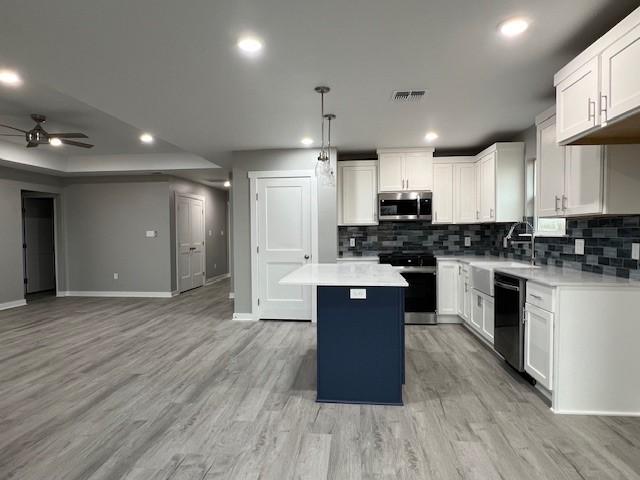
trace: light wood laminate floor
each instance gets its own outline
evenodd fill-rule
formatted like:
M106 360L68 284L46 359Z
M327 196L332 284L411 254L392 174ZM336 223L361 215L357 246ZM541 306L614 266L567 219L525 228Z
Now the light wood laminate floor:
M407 327L407 381L404 407L315 404L315 327L305 322L232 322L227 281L170 299L99 299L77 298L42 299L26 307L0 312L0 478L27 480L126 479L130 480L193 479L404 479L640 479L640 419L554 416L529 385L520 380L461 326ZM632 365L628 374L637 374Z

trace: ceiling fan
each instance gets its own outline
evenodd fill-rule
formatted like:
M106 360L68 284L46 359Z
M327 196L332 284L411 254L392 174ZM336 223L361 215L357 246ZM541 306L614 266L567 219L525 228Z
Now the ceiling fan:
M84 148L91 148L95 145L76 141L69 139L84 138L88 138L88 136L82 133L48 133L41 125L46 122L46 116L39 114L31 114L31 119L37 123L31 130L25 130L9 125L0 124L0 127L2 127L23 133L21 134L0 134L0 136L4 136L19 137L24 136L27 142L26 148L33 148L39 145L44 144L58 145L62 144Z

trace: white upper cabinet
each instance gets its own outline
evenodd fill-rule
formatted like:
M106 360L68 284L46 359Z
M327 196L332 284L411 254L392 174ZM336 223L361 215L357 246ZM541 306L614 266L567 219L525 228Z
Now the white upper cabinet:
M537 127L537 149L538 155L536 163L537 180L536 184L537 190L536 199L538 217L549 217L559 215L561 211L565 185L564 177L565 165L565 147L559 146L556 140L556 128L555 115L541 121Z
M401 153L379 153L379 192L398 191L404 190L405 183L404 174L404 155Z
M410 152L405 155L404 169L405 168L406 189L414 191L431 191L433 188L433 152Z
M339 225L374 225L378 223L377 212L377 177L378 161L344 161L338 162L337 173L337 191L338 221Z
M486 155L479 160L480 166L480 184L481 190L479 212L480 210L480 222L490 222L495 221L496 200L495 195L496 182L495 175L495 152Z
M378 150L379 162L379 192L412 191L431 191L433 188L433 148L427 148L425 149L384 149Z
M601 54L602 80L602 95L601 106L603 118L602 123L614 120L640 107L640 24L615 42Z
M603 146L570 146L566 148L565 161L565 189L561 207L565 215L582 215L602 212L602 190L603 186L602 179L603 170L602 165L602 158Z
M510 142L508 143L496 143L477 155L478 161L478 167L476 174L480 176L476 183L478 204L478 216L480 222L510 222L521 221L524 214L525 188L524 142Z
M560 146L555 142L554 134L556 117L552 108L537 117L538 155L536 166L536 216L541 217L560 217L603 214L640 214L640 164L637 160L640 156L640 145L614 145L605 147L596 145Z
M570 75L556 86L557 124L557 137L559 142L564 142L595 128L600 124L600 115L598 106L600 89L599 82L599 58L596 57Z
M449 163L433 165L433 211L432 220L434 224L450 224L454 222L454 165Z
M474 163L458 163L454 165L454 221L459 224L472 223L477 222L476 187L476 167Z
M557 125L557 139L560 144L602 145L640 143L640 8L638 8L557 73L554 78L556 90Z

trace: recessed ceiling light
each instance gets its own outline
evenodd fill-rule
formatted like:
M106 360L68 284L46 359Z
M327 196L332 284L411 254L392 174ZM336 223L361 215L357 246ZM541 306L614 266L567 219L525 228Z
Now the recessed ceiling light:
M53 137L49 139L49 144L56 147L64 145L63 144L61 138Z
M10 86L19 86L22 84L22 80L18 73L12 70L2 69L0 72L0 82L5 85Z
M231 182L228 180L226 180L223 185L225 186L223 187L227 187L227 188L231 186Z
M261 40L255 37L251 36L247 36L240 38L237 45L240 50L247 54L254 55L258 53L263 49L263 45Z
M305 146L311 146L313 143L313 139L312 139L309 137L305 137L301 139L301 143Z
M146 144L150 144L154 142L154 138L151 134L147 133L143 133L140 137L140 141Z
M427 132L425 136L425 140L428 142L432 142L439 138L439 136L436 132L430 131L431 132Z
M511 38L511 37L515 37L523 33L528 29L529 25L529 21L524 18L519 17L507 20L500 24L499 29L500 32L503 36Z

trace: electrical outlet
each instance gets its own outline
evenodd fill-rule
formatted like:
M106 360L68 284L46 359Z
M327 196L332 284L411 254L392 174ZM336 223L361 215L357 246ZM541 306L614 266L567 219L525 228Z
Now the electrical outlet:
M214 270L217 269L217 264L214 263Z
M632 246L632 259L636 260L640 260L640 243L633 243Z
M471 245L471 238L467 236L467 237L464 238L464 243L465 247L470 247Z
M584 239L576 239L575 242L575 254L578 255L584 255L584 251L585 243Z
M503 239L503 248L508 248L508 240L505 236Z
M153 230L148 230L145 232L145 236L148 238L153 238L157 237L157 231Z
M119 274L117 273L113 273L113 278L114 280L118 280L119 278Z
M356 239L354 238L350 238L349 242L349 246L352 248L356 246Z
M212 230L209 230L209 235L211 238L212 234Z
M224 232L222 229L220 232L221 237L222 236L224 236Z

